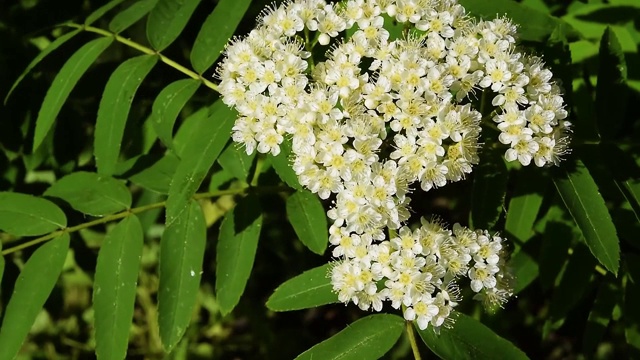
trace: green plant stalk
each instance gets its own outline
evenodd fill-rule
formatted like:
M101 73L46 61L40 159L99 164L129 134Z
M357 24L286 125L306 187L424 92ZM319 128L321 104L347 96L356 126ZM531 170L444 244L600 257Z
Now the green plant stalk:
M414 331L413 326L413 321L406 321L406 329L408 337L412 350L414 357L415 360L421 360L421 358L419 350Z
M170 59L164 55L150 48L123 37L115 33L96 27L72 23L67 23L63 25L73 28L80 29L84 31L95 33L105 37L112 37L117 41L141 52L150 55L157 55L161 61L173 68L192 78L200 81L209 88L219 93L218 86L195 72L179 64L175 61Z
M159 202L125 210L121 212L107 216L74 226L59 230L54 231L48 234L26 242L16 246L8 248L2 251L0 255L4 256L44 242L58 237L66 233L72 233L98 225L107 223L125 218L133 214L141 213L150 210L166 206L166 201ZM267 193L278 192L291 191L290 187L280 186L248 187L246 186L241 188L224 190L195 194L192 198L195 200L218 197L226 195L239 195L251 192Z

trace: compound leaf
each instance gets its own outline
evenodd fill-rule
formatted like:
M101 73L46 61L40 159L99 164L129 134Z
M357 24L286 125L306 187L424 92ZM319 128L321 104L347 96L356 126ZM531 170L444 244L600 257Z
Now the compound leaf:
M480 322L462 313L456 312L450 316L455 316L455 322L450 329L442 325L439 329L439 333L436 333L433 328L428 327L424 330L418 330L419 335L430 350L443 359L454 359L458 360L471 359L485 359L489 360L498 359L524 360L529 358L523 352L507 340L501 337Z
M172 43L180 34L188 23L189 19L201 0L159 0L149 15L147 22L147 26L146 31L149 42L155 50L162 51Z
M556 187L565 205L581 231L591 252L605 268L615 275L618 271L620 258L620 246L616 230L603 198L598 189L597 185L582 161L578 160L575 169L570 173L563 169L559 169L557 173L553 178Z
M108 80L99 106L95 130L94 151L98 173L105 175L111 175L115 173L126 123L133 98L140 84L156 63L159 58L155 55L141 55L127 60L118 66Z
M175 122L180 112L187 102L194 94L201 84L200 80L190 79L182 79L174 82L165 87L156 98L153 104L152 109L151 123L159 139L169 148L173 148L173 130Z
M143 231L139 219L134 215L130 215L117 224L106 236L98 255L94 282L93 301L95 311L96 353L99 359L124 359L126 354L135 301L138 275L143 247Z
M0 192L0 229L10 234L17 236L33 236L45 234L66 227L67 221L65 214L59 207L50 201L40 198L25 194L9 192Z
M327 248L328 242L327 220L323 206L317 196L306 190L300 190L287 198L286 205L287 217L301 242L316 254L322 255Z
M269 298L266 305L270 310L277 311L288 311L305 309L338 302L338 297L333 291L329 273L332 265L333 264L330 263L314 268L288 280L279 286Z
M221 0L217 4L213 11L207 18L203 24L197 36L191 51L190 59L194 69L200 74L207 70L216 60L220 55L228 41L234 33L250 4L251 0Z
M202 266L206 240L206 225L203 213L198 202L190 201L188 210L182 212L178 219L165 229L162 237L159 264L159 271L160 277L158 295L158 313L159 330L163 345L167 353L172 350L184 334L191 319L199 288L202 271Z
M388 352L398 340L403 331L405 322L403 318L397 315L385 314L377 314L365 317L356 321L332 337L318 344L296 357L297 360L307 359L311 360L316 359L336 359L345 360L349 359L356 360L378 359Z
M43 245L34 252L24 266L15 284L13 293L7 305L0 333L0 359L14 359L18 353L33 324L53 289L62 270L68 252L70 238L69 233L65 233Z
M131 194L123 183L111 177L99 175L91 172L76 172L66 176L54 183L43 195L59 198L67 202L70 206L76 210L89 215L100 216L111 214L124 210L130 207L132 203L132 199Z
M254 196L248 196L240 201L235 208L228 212L221 225L217 248L216 284L215 288L221 312L224 316L231 311L237 305L244 290L252 269L262 225L262 215L259 208L258 199Z
M71 56L63 66L54 79L46 94L37 117L32 149L35 152L46 136L53 125L58 114L70 93L80 78L98 57L113 41L113 37L105 37L93 40L84 45Z
M214 106L211 116L198 122L190 140L180 154L181 160L172 180L167 201L166 218L166 224L170 225L188 205L188 201L196 192L213 164L230 138L231 129L235 120L232 110L219 101Z

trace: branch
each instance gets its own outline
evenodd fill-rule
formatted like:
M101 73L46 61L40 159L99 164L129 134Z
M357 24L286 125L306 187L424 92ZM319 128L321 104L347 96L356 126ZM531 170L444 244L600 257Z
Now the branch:
M194 79L201 81L206 86L219 93L218 86L195 72L179 64L175 61L168 58L164 55L150 48L112 32L99 28L82 24L70 23L66 23L62 25L98 34L105 37L112 37L117 41L123 44L139 51L145 54L152 55L157 55L161 61L173 68Z

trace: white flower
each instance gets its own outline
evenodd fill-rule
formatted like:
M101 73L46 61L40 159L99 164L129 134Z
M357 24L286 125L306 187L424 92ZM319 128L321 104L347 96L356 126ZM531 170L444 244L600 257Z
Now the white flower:
M425 294L421 299L421 300L412 306L407 308L404 313L404 318L409 321L416 321L419 329L423 330L427 328L433 317L438 315L440 311L439 306L434 304L434 300L429 294Z

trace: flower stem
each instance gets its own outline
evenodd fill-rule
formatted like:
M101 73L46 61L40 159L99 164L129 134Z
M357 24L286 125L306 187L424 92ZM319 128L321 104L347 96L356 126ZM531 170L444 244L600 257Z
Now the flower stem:
M201 75L179 64L175 61L158 52L157 51L114 33L100 28L73 23L66 23L65 26L80 29L84 31L91 32L107 37L112 37L117 41L123 44L139 51L145 54L152 55L157 55L161 61L188 76L194 79L201 81L204 85L217 92L219 92L218 87L216 84L206 79Z
M421 360L421 358L419 350L414 331L413 326L413 321L406 321L406 329L409 341L413 352L414 358L416 360Z

